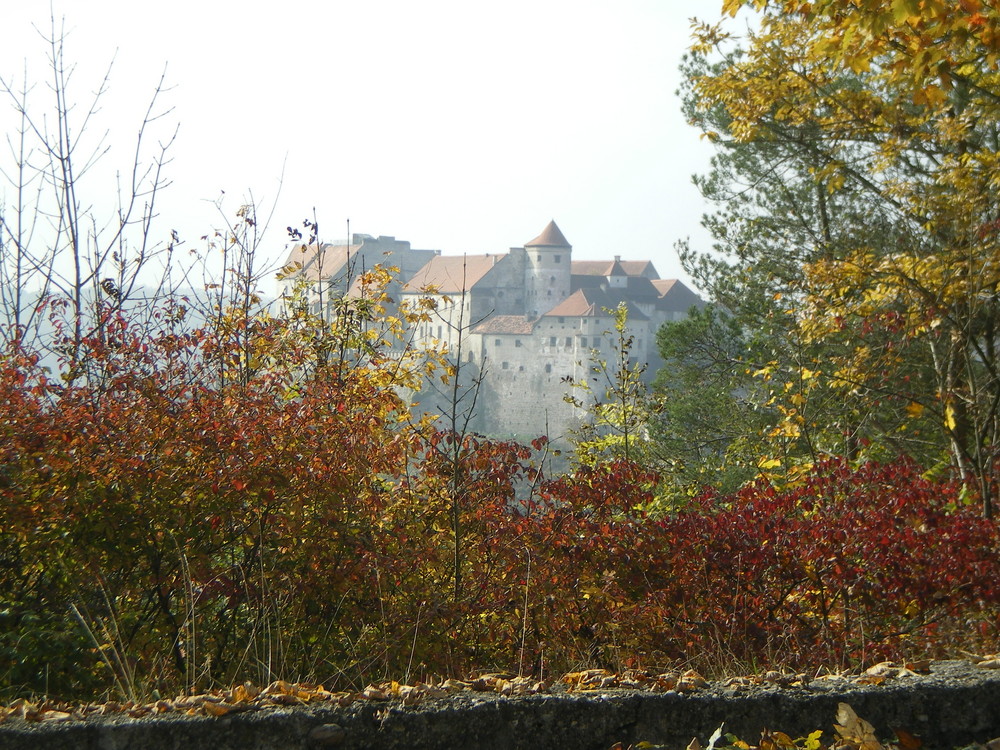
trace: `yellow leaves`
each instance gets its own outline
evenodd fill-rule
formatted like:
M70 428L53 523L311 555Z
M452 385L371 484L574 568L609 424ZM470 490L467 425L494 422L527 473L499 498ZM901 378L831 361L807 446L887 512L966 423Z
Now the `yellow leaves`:
M674 671L657 674L653 674L643 670L631 669L615 672L605 669L596 668L565 674L561 681L566 684L568 692L588 691L615 688L641 689L659 693L674 690L680 693L691 693L708 687L709 683L702 675L692 669L682 673Z
M724 42L730 38L729 34L724 32L719 24L712 25L701 22L696 19L691 19L691 35L692 41L691 50L696 53L707 54Z
M908 23L912 18L915 22L919 22L920 12L921 14L920 0L893 0L891 4L893 21L897 24Z
M910 402L906 408L907 415L911 418L918 418L922 416L926 408L922 404L915 402Z
M912 97L913 103L918 106L923 106L935 109L941 108L948 103L948 95L939 85L931 84L915 90Z
M882 750L882 746L876 738L874 728L870 723L858 717L852 708L846 703L838 703L837 722L833 727L841 739L853 750Z
M743 6L744 4L744 0L724 0L722 11L732 17L734 17Z
M779 423L769 434L770 437L791 438L798 438L801 434L801 427L795 420L787 419Z
M760 378L765 381L770 381L776 370L778 364L777 361L772 361L765 366L750 373L754 378Z
M954 406L950 403L948 403L945 408L944 413L944 425L948 431L954 431L956 427L956 422Z

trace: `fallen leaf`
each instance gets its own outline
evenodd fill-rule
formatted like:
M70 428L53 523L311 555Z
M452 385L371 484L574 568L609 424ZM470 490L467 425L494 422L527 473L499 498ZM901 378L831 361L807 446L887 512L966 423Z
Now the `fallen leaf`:
M700 675L696 670L689 670L682 675L682 679L692 683L695 687L700 688L708 687L708 683L706 679Z
M369 685L361 693L362 697L368 700L389 700L390 696L384 691L377 687Z
M203 711L208 715L218 717L223 716L229 713L231 709L228 705L222 703L218 703L210 701L207 701L202 704Z
M883 661L867 669L863 674L867 676L890 678L898 676L900 672L900 668L892 662L888 661Z
M42 722L59 722L66 721L72 718L72 714L64 711L54 710L48 710L42 713L41 718Z
M897 737L899 750L917 750L922 747L922 742L920 739L904 729L895 729L894 731Z
M850 742L859 750L882 750L882 746L875 737L874 728L870 723L859 717L847 703L838 703L837 722L834 726L835 731L844 739Z
M710 737L706 750L714 750L716 745L723 736L723 729L725 724L723 723L716 729Z

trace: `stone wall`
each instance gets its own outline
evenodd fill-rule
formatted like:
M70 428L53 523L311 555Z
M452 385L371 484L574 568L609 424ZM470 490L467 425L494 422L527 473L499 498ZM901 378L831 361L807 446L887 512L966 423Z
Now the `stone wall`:
M331 747L352 750L439 750L474 748L482 750L609 750L618 742L625 748L643 741L663 750L683 750L695 736L704 747L718 727L756 746L764 729L781 731L796 739L821 729L829 746L839 702L847 702L861 718L871 723L883 745L895 738L895 728L919 737L923 750L951 750L1000 737L1000 674L962 662L941 662L926 676L899 678L880 686L817 681L795 688L762 687L739 691L719 685L691 694L611 690L504 698L494 694L464 693L407 708L398 701L358 701L343 709L323 705L232 714L219 718L162 718L138 720L109 716L76 722L28 724L19 720L0 724L0 746L6 750L320 750Z

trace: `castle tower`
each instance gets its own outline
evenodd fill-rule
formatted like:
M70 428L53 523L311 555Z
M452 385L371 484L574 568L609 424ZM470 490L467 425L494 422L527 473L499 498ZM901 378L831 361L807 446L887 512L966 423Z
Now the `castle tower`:
M571 287L571 246L553 220L551 220L539 236L525 244L527 259L525 267L525 311L529 319L537 318L563 301L569 296Z

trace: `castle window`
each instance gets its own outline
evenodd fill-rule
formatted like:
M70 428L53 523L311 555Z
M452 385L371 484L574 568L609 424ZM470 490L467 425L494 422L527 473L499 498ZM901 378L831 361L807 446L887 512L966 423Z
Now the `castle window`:
M502 364L502 369L507 370L509 367L509 365L507 361L503 361Z
M540 262L541 262L542 258L542 254L540 253L538 253L536 257L537 261Z
M522 345L522 343L520 339L516 339L515 342L515 347L520 348Z
M551 336L549 341L549 345L553 347L557 346L557 339L555 336Z
M470 362L470 363L474 361L474 352L469 352L468 357L468 362Z
M601 338L599 337L594 337L593 340L593 347L595 348L599 348L601 344Z
M525 368L524 365L520 365L518 369L519 371L523 372Z
M554 263L560 263L561 261L561 255L557 254L555 254L554 257Z
M550 289L548 290L547 291L547 296L552 296L552 290Z
M437 338L440 340L442 337L442 326L439 325L437 328Z
M573 337L567 336L565 340L565 346L568 347L572 346L572 338Z
M546 364L545 367L545 372L547 373L551 373L552 369L552 365L550 364Z
M564 324L565 322L565 318L561 316L559 317L558 318L558 323L560 324Z
M496 347L500 347L502 344L502 340L498 338L496 339L495 340L495 345Z
M587 345L587 337L585 336L580 336L579 338L579 342L580 346L586 347Z
M554 276L550 276L550 285L554 285L556 280L556 277Z

